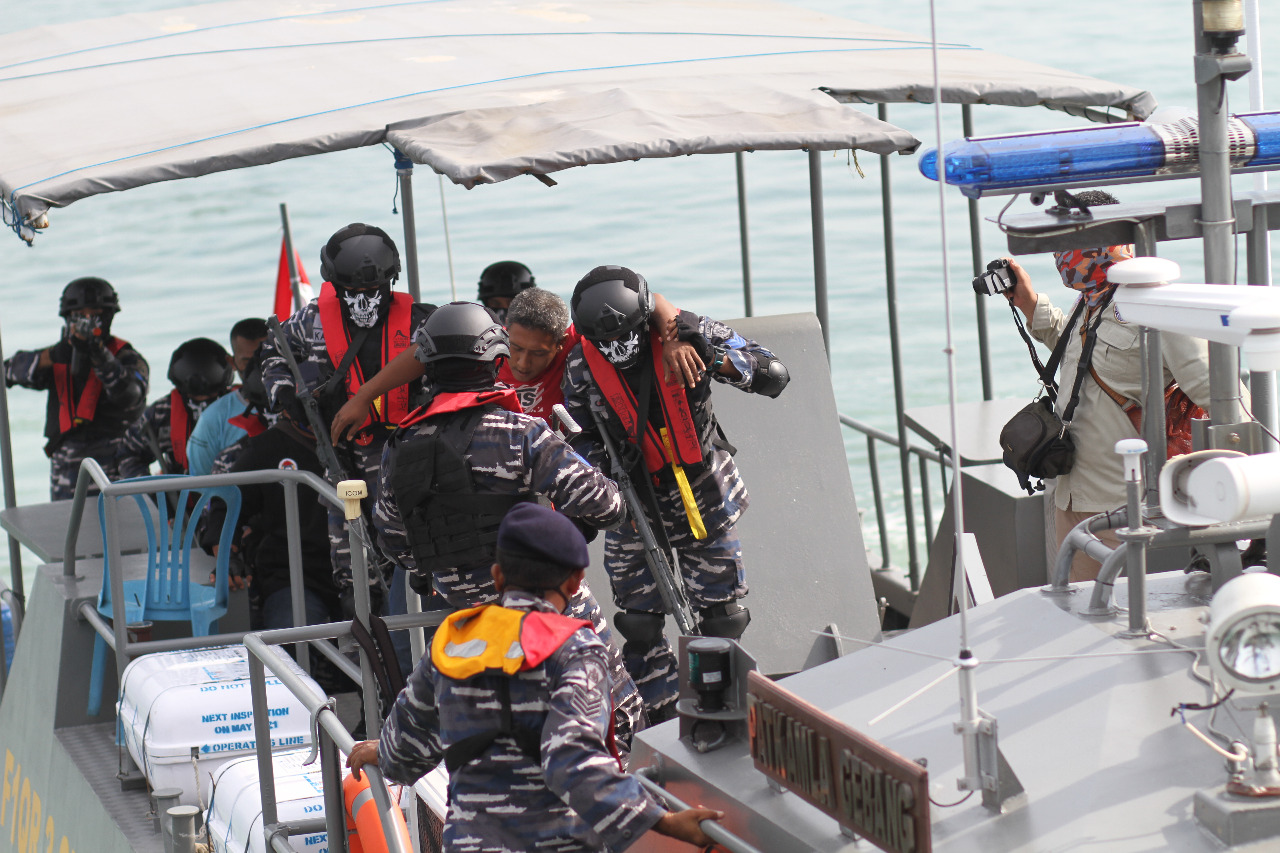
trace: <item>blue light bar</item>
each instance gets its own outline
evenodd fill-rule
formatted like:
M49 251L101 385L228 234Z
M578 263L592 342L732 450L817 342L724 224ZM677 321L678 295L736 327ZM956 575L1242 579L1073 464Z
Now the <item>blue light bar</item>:
M985 192L1011 188L1060 187L1111 181L1117 182L1168 175L1194 175L1198 170L1198 126L1193 118L1169 124L1136 123L964 140L944 145L945 182L959 186L966 196L979 197ZM1235 115L1228 121L1232 167L1253 169L1280 166L1280 112ZM937 148L926 149L918 164L922 175L937 181Z

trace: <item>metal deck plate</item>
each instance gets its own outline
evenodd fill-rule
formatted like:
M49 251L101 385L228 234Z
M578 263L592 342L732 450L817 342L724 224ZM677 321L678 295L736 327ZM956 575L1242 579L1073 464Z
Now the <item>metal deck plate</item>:
M1017 592L970 612L970 643L980 661L976 692L981 708L998 718L1001 750L1027 790L1027 805L1002 817L985 810L975 795L961 806L932 808L934 849L952 851L1087 850L1096 851L1217 850L1222 846L1194 821L1192 813L1196 792L1213 789L1225 781L1224 762L1183 728L1169 710L1182 702L1204 702L1205 686L1188 674L1193 658L1186 652L1126 653L1170 648L1160 641L1116 639L1127 626L1126 615L1098 623L1070 612L1089 603L1087 587L1072 596L1051 598L1034 589ZM957 679L953 675L878 723L870 722L947 671L957 650L958 620L954 617L783 680L782 686L910 759L927 758L933 800L946 805L961 798L954 782L962 770L961 742L951 729L959 714ZM641 733L632 760L638 768L660 760L682 799L729 811L728 828L767 849L863 850L841 835L835 822L790 794L771 791L740 743L708 756L697 755L676 739L676 726L668 725ZM1205 588L1201 577L1173 574L1151 577L1151 626L1182 644L1199 645ZM1240 733L1230 714L1221 713L1216 726L1234 737ZM1274 850L1280 842L1274 838L1232 850ZM1188 718L1203 729L1209 712L1188 712ZM1234 711L1235 719L1251 726L1249 712ZM1125 605L1123 581L1116 590Z
M115 742L115 722L58 729L55 734L71 760L82 772L97 797L112 817L132 848L139 853L163 853L164 848L161 835L154 832L147 789L123 791L117 778L118 754Z

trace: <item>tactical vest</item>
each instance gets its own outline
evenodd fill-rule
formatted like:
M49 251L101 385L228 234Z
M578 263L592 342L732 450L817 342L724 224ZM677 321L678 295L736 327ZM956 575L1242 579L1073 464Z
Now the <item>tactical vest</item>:
M391 438L391 482L413 556L420 572L443 572L457 567L492 563L495 556L498 527L506 513L514 504L533 500L533 493L496 494L476 491L470 467L464 455L474 432L484 415L498 407L491 404L482 404L456 413L434 417L434 433L416 435L412 441L402 442L403 430ZM403 425L409 426L418 421L411 417Z

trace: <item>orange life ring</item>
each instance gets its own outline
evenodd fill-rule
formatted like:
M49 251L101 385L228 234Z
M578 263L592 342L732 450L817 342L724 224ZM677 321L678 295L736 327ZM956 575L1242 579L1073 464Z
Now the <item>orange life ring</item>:
M346 824L348 832L348 846L351 853L388 853L388 849L367 773L357 779L349 772L343 779ZM392 810L392 820L406 850L412 850L408 829L402 813L398 808Z

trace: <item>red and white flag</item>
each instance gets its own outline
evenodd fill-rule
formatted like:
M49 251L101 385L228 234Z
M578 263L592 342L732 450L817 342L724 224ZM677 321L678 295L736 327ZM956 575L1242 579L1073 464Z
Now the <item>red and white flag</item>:
M285 242L282 238L274 301L273 313L279 320L284 321L294 313L293 295ZM299 279L301 296L304 304L315 297L299 255L295 249L294 259Z

